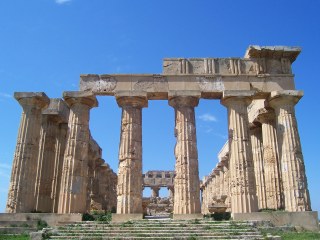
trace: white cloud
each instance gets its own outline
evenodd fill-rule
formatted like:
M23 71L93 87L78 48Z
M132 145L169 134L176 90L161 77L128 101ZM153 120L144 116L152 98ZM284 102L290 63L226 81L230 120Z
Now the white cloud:
M56 3L60 5L73 1L71 0L55 0Z
M200 119L206 122L216 122L218 121L216 117L214 115L207 113L200 115L199 118Z
M8 98L12 98L12 95L7 93L0 92L0 97Z

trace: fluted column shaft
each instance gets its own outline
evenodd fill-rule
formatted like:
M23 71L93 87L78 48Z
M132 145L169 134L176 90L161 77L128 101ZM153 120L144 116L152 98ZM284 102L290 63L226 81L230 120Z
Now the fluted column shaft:
M57 213L58 211L59 203L61 180L63 168L63 163L67 137L68 127L68 122L59 124L58 136L57 136L55 144L55 150L54 169L52 185L52 190L51 197L53 200L53 207L52 212Z
M198 157L196 135L195 116L194 109L198 104L198 97L174 97L169 100L169 105L175 108L175 133L177 141L175 148L175 152L176 162L175 166L176 176L174 182L175 193L174 202L174 207L173 214L193 214L200 213L200 189L198 165Z
M36 205L35 210L41 212L52 212L53 208L53 199L51 198L52 184L53 179L54 171L55 150L56 138L58 134L59 120L56 116L44 115L42 117L42 122L40 138L39 151L36 178L35 195Z
M256 189L258 200L258 205L259 209L267 209L266 193L265 178L265 174L263 156L262 135L262 131L260 127L252 127L250 130L253 157L254 171L255 175Z
M228 107L228 116L230 152L230 169L231 177L230 181L231 199L231 207L233 213L239 213L256 212L258 209L258 205L256 193L254 170L252 158L252 148L249 133L249 125L247 107L250 101L248 97L244 96L228 96L228 95L223 98L222 104Z
M118 181L117 188L117 214L128 214L143 213L142 206L142 128L142 108L147 106L147 99L143 97L121 97L117 99L118 104L122 109L121 135L120 139L119 156Z
M15 93L14 96L23 109L14 157L10 183L7 203L6 212L11 213L15 213L30 212L35 209L35 177L37 166L37 159L38 155L40 134L41 118L41 112L49 103L49 98L43 93Z
M282 207L281 193L280 178L279 164L278 155L278 148L276 131L275 126L275 118L274 113L270 111L259 115L258 119L262 125L263 152L264 171L265 179L265 186L266 194L267 208L272 209L281 209Z
M69 123L69 129L64 159L60 193L58 213L83 213L86 211L88 176L88 149L90 137L89 125L90 111L91 108L97 106L97 100L91 93L79 92L64 92L64 98L70 108Z
M151 196L155 198L155 197L159 197L159 193L160 187L156 186L157 187L151 187L152 192L151 195Z
M282 92L272 92L269 102L270 106L275 110L279 151L282 181L283 186L285 210L294 212L299 211L307 211L311 210L311 206L304 163L300 140L294 108L295 105L303 95L303 93L298 91L284 91Z

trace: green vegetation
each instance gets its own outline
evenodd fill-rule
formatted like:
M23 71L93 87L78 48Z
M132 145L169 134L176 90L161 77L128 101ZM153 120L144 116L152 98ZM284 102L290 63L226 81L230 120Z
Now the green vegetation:
M110 223L112 219L112 213L110 212L103 212L93 211L93 214L85 213L82 216L82 221L95 221L107 223Z
M274 236L281 236L282 240L320 240L320 232L313 232L305 231L301 232L291 231L283 231L279 230L275 231L271 229L259 229L264 236L267 236L268 234L268 233L273 235Z
M48 227L48 225L46 221L39 219L37 222L37 230L42 230L44 228Z
M29 237L29 235L25 234L12 235L8 235L0 234L0 240L27 240L31 239Z

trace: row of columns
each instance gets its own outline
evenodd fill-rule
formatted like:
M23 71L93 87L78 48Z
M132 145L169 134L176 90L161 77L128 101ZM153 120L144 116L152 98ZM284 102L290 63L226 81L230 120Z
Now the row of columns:
M273 125L269 123L267 116L261 118L263 142L252 140L254 134L250 134L247 107L255 93L248 91L225 91L221 103L228 108L228 125L230 150L229 161L229 192L232 212L237 213L257 211L259 207L269 203L276 207L281 207L281 198L287 211L303 211L311 209L300 143L294 111L294 106L302 96L298 91L272 92L268 102L275 112L276 116L276 135ZM41 124L41 111L49 105L49 100L42 92L25 96L18 94L14 95L24 109L18 139L11 179L7 208L7 212L29 212L33 210L35 204L41 206L43 199L38 197L42 189L48 189L46 178L60 178L53 173L44 174L41 160L45 156L46 160L51 158L53 142L53 135L64 134L52 128L52 117L43 117L48 119ZM59 195L58 212L62 213L85 212L87 207L88 181L88 155L90 135L89 126L89 112L91 108L97 106L97 100L91 93L83 92L64 92L64 98L70 109L68 124L68 131L64 154ZM116 96L118 105L122 108L121 132L119 152L119 162L117 192L117 214L123 214L142 213L142 108L147 107L147 98L142 96ZM199 96L174 96L169 98L169 105L175 109L175 135L177 140L175 150L176 163L175 167L176 175L174 182L174 214L195 214L200 213L198 159L194 109L198 104ZM264 161L262 166L268 173L259 178L266 187L257 194L255 175L259 170L259 165L253 164L260 161L259 157L253 157L253 151L261 142L265 151L261 155ZM215 174L217 190L221 196L223 178L221 172ZM275 158L279 154L283 190L283 194L278 194L281 188L278 180L279 172ZM53 169L61 167L61 163L55 160L48 163ZM48 145L48 153L41 152L42 156L38 155L39 141L41 149ZM61 159L60 151L57 158ZM260 181L258 186L264 186ZM277 198L275 202L272 198Z
M88 194L90 191L90 185L88 185L89 165L89 158L88 154L90 146L89 115L89 110L93 107L98 105L96 99L91 93L77 92L65 92L64 97L65 101L58 99L50 99L43 93L15 93L15 97L22 107L23 111L18 136L16 149L14 157L6 211L10 213L19 212L43 212L70 213L85 212L89 210L87 202ZM115 176L108 179L108 184L116 185L116 176L108 166L104 171L105 175L101 178L101 182L109 176ZM115 197L115 188L111 192ZM102 170L106 167L101 166Z
M249 124L247 108L249 104L254 96L254 92L235 93L231 91L225 93L221 103L228 107L229 145L229 157L230 179L229 187L231 202L231 212L236 213L254 212L260 209L284 209L288 211L310 211L311 207L301 147L294 110L294 106L302 96L302 93L298 91L292 91L272 92L270 96L266 99L267 108L262 110L258 115L254 125L249 129ZM203 193L203 197L205 204L209 204L215 196L218 196L219 189L222 185L213 184L215 190L210 189L210 179L206 179L203 189L207 188ZM213 174L215 181L221 176L221 170L219 174ZM219 171L218 166L214 171ZM202 212L206 211L205 205Z

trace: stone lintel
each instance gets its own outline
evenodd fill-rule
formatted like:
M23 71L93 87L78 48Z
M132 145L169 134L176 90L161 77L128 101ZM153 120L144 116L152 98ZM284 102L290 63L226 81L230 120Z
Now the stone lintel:
M96 107L98 106L98 102L95 96L92 92L88 91L66 91L63 93L63 97L65 101L68 105L70 107L76 103L80 103L88 106L92 108L92 107Z
M38 108L44 108L49 105L50 101L50 100L47 95L43 92L15 92L14 95L14 97L22 106L27 105L33 105Z
M90 91L97 95L102 95L113 96L121 94L121 92L127 92L134 96L145 93L148 99L161 100L167 100L170 92L198 91L201 97L207 99L221 99L223 91L230 90L248 90L255 89L260 94L268 95L271 91L286 90L291 90L295 89L293 78L293 74L270 74L248 75L216 74L214 75L199 74L171 75L157 75L145 74L125 75L116 74L114 75L108 75L108 78L103 78L104 75L82 75L80 82L80 91ZM112 80L112 87L110 84L111 78ZM104 88L103 86L110 86Z
M48 107L42 111L42 114L45 115L53 115L57 116L60 122L66 123L68 122L69 112L70 111L68 106L67 105L62 99L58 98L51 98L50 101L50 103Z
M303 97L304 93L303 91L297 90L286 90L282 91L275 91L271 92L269 100L270 105L272 106L276 105L277 102L289 102L295 104Z
M275 59L288 58L292 64L293 61L294 62L300 53L302 48L298 47L280 46L266 46L250 45L247 49L244 58L271 58Z

